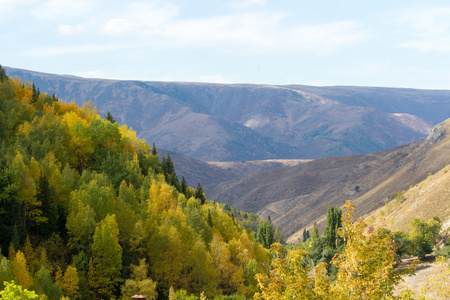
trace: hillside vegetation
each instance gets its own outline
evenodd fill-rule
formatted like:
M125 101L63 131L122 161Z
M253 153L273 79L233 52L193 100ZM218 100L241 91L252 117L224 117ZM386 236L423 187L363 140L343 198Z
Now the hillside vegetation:
M119 126L111 115L102 121L92 103L86 102L81 109L75 103L62 103L54 96L42 93L34 85L7 78L3 71L0 83L0 245L0 290L4 288L3 282L13 280L24 288L33 290L52 299L59 299L63 294L71 298L100 299L121 297L128 300L131 295L144 293L151 299L168 297L170 288L213 297L222 294L252 295L256 289L255 273L266 272L269 261L268 253L256 240L255 235L238 224L231 212L221 209L217 203L207 202L200 185L194 190L178 180L169 156L160 162L156 149L150 147L125 125Z
M0 66L0 248L0 296L4 299L127 299L136 294L142 294L151 299L201 300L288 299L424 299L407 290L400 295L394 293L395 286L402 281L402 275L413 272L413 267L402 271L394 269L398 249L394 234L383 228L369 228L362 217L355 220L355 207L350 200L341 209L328 206L327 225L322 238L316 225L310 238L301 245L286 247L274 242L279 233L270 222L260 221L255 214L238 211L235 207L206 200L200 182L195 190L187 185L184 177L179 181L169 154L160 160L155 146L150 147L125 125L119 126L110 112L103 120L89 101L80 108L76 104L60 102L57 97L42 93L35 85L8 78ZM424 288L425 295L446 295L450 293L444 277L433 286ZM441 222L433 219L431 223L433 243ZM418 238L430 236L425 233L411 239L416 249Z

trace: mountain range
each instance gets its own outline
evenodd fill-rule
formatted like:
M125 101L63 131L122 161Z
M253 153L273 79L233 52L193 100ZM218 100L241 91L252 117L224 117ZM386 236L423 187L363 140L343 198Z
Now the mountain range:
M422 139L427 135L432 126L446 119L450 112L450 91L357 87L316 87L295 85L285 86L242 84L227 85L221 84L171 82L154 82L93 79L42 73L5 67L9 76L19 76L22 80L33 82L44 91L66 101L76 101L80 106L85 99L92 100L102 116L109 110L119 123L131 126L139 136L150 143L155 142L158 147L177 152L202 161L232 161L292 158L310 159L331 156L364 154L391 148Z

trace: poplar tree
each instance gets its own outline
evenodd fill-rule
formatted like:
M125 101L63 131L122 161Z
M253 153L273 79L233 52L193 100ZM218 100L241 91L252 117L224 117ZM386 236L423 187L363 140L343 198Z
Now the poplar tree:
M342 227L341 219L342 215L341 210L339 207L330 206L328 206L326 221L326 226L324 232L325 246L335 249L340 245L341 238L338 234L338 230Z
M121 281L122 257L122 250L118 239L119 231L115 215L108 215L95 230L92 248L92 256L89 263L88 279L91 290L94 295L100 298L110 298L114 297L115 292Z

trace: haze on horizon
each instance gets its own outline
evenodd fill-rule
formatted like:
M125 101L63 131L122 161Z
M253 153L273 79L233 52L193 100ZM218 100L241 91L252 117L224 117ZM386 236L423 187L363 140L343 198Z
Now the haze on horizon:
M58 74L66 74L88 77L158 81L328 85L354 85L438 89L450 89L450 4L446 1L375 1L319 1L229 0L225 1L175 0L162 1L50 0L0 0L1 30L0 65Z

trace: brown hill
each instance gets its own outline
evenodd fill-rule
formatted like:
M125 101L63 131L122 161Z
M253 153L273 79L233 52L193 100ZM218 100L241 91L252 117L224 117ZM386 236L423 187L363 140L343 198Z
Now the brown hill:
M323 228L327 205L342 205L347 199L351 199L356 204L358 214L363 215L383 205L386 198L390 198L395 191L405 190L411 185L425 179L430 172L434 173L441 169L449 162L450 140L446 133L449 129L450 121L446 121L436 127L426 140L384 151L360 156L332 157L319 159L293 167L272 170L251 174L233 181L222 183L216 186L208 186L206 189L208 198L234 205L239 209L257 213L266 218L270 215L273 222L284 230L289 237L288 241L294 242L300 237L301 229L311 227L314 222L318 222ZM360 191L356 191L358 185Z
M5 68L9 76L19 76L25 81L32 81L43 91L69 101L73 99L79 104L86 100L92 100L103 116L110 111L119 123L125 123L133 128L139 136L151 144L155 142L158 147L178 152L203 161L230 161L290 158L315 158L336 155L362 154L387 149L424 138L433 125L437 123L443 113L450 113L450 91L438 91L376 88L280 86L237 84L233 85L198 83L154 82L90 79L41 73L10 68ZM437 118L428 113L430 106L436 112Z

